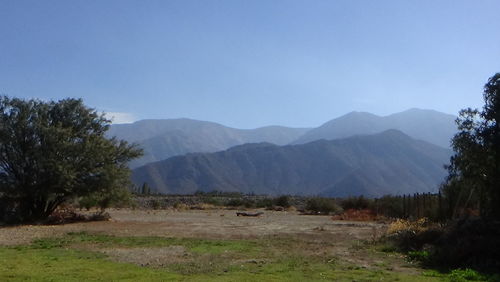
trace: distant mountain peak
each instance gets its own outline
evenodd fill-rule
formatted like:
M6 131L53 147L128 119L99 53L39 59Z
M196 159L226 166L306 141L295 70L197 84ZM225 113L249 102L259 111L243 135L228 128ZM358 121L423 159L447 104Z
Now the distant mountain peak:
M390 129L396 129L414 138L426 141L449 149L450 140L457 130L454 122L455 116L443 113L433 110L412 108L405 111L385 116L380 116L365 112L351 112L338 118L330 120L319 127L310 130L291 144L307 143L316 140L323 139L330 140L357 135L375 134Z
M378 116L372 113L361 111L352 111L350 112L339 117L339 118L352 117L378 117Z

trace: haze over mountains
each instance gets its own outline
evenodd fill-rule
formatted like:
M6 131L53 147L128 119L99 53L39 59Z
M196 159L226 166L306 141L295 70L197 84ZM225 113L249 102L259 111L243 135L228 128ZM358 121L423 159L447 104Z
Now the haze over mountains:
M138 143L145 151L144 156L130 163L132 169L151 162L163 160L170 157L195 152L214 152L224 150L234 146L249 143L266 142L278 145L295 144L301 144L322 139L331 140L361 134L374 134L390 129L397 129L414 138L432 143L447 148L449 147L449 141L456 131L456 127L454 122L455 116L431 110L410 109L406 111L383 117L368 113L360 112L353 112L327 122L316 128L294 128L279 126L270 126L253 129L236 129L211 122L188 119L143 120L130 124L120 124L112 125L107 135Z
M377 196L388 194L399 194L419 192L436 192L438 186L444 179L446 172L443 166L449 159L452 151L426 142L413 139L398 130L389 130L375 135L357 136L330 141L321 140L305 144L279 146L267 143L247 144L235 147L225 151L214 153L197 153L174 157L160 162L152 163L134 170L132 180L139 185L146 181L153 190L162 193L177 193L182 194L213 190L276 195L282 194L305 195L317 195L341 197L354 195Z
M456 131L455 116L429 110L412 109L385 117L363 112L353 112L327 122L315 129L272 126L246 130L227 127L216 123L188 119L144 120L129 124L112 125L108 135L138 143L145 151L145 155L129 165L134 168L133 181L138 185L146 182L155 190L162 193L192 193L200 190L238 191L248 193L321 195L334 196L356 195L377 196L385 194L395 194L436 191L446 173L442 166L450 160L449 142Z
M194 152L212 152L224 150L234 146L247 143L268 142L279 145L288 144L302 135L309 129L303 128L291 128L280 126L270 126L254 129L235 129L211 122L186 119L166 119L164 120L143 120L130 124L122 124L112 125L108 133L109 136L114 136L132 142L138 143L144 150L144 156L132 162L129 167L134 168L145 164L151 162L162 160L174 156Z
M353 112L327 122L320 126L310 130L293 142L293 144L301 144L321 139L325 139L330 140L347 137L359 134L372 134L391 129L397 129L414 138L426 141L446 148L450 147L450 140L457 130L454 120L457 118L452 115L446 114L432 110L411 109L406 111L386 116L378 116L370 113L362 112Z

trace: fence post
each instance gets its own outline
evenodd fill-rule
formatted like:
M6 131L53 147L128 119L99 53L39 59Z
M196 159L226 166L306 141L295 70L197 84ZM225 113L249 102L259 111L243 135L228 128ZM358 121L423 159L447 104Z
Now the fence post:
M420 206L419 195L417 192L415 198L416 204L415 202L416 206L416 219L420 218Z

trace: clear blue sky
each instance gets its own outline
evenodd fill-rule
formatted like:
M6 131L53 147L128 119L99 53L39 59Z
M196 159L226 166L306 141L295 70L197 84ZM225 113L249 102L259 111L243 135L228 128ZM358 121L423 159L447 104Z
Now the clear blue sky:
M461 108L482 106L482 87L488 78L500 69L500 0L464 1L415 1L349 0L342 1L204 0L195 1L141 0L59 0L0 0L0 93L17 97L48 99L82 97L87 105L104 111L121 113L116 120L185 117L218 122L232 127L250 128L273 124L293 126L316 126L328 120L354 110L384 115L414 107L433 109L454 114Z

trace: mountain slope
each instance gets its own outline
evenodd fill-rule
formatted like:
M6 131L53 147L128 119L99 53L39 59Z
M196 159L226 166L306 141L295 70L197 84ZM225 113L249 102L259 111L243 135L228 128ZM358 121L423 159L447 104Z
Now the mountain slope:
M252 142L268 142L280 145L287 144L296 139L308 130L303 128L292 128L277 126L271 126L248 130L231 128L216 123L186 119L169 119L167 120L143 120L130 124L120 124L111 126L107 136L113 136L131 142L136 142L143 148L145 153L142 158L135 160L130 163L130 167L134 168L150 162L162 160L174 156L194 152L213 152L227 149L234 146Z
M372 134L391 129L397 129L414 138L432 143L446 148L450 148L450 140L457 130L456 126L454 122L455 116L442 113L432 110L411 109L406 111L382 117L370 113L360 112L353 112L327 122L319 127L310 130L293 142L293 144L302 144L321 139L331 140L361 134Z
M421 141L415 140L396 130L389 130L382 133L368 136L355 136L349 138L329 141L323 140L297 145L279 146L267 143L249 144L234 147L228 150L215 153L198 153L175 157L138 168L133 171L132 180L139 185L146 182L155 190L162 193L177 193L186 194L198 191L238 191L243 193L342 196L354 195L377 196L390 193L396 194L437 191L437 187L446 175L443 165L448 162L452 151Z

